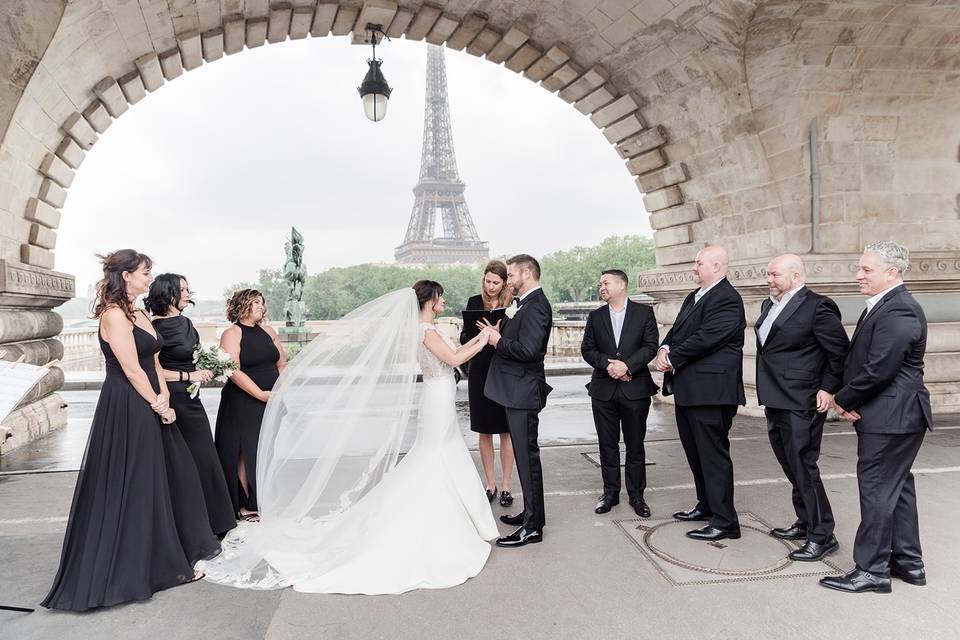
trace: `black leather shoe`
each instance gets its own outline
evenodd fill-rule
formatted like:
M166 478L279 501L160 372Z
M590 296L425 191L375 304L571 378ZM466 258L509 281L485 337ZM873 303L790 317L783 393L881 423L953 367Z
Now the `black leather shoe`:
M809 540L800 548L789 553L789 559L796 561L818 561L827 555L839 549L839 543L832 534L824 543L817 543Z
M629 503L634 510L637 515L643 518L648 518L651 516L651 512L648 506L644 500L641 498L639 499L631 499Z
M504 490L500 492L499 503L502 507L508 507L512 505L514 501L513 497L509 491Z
M912 585L918 586L922 586L926 585L925 569L921 567L916 569L905 569L900 567L893 563L890 564L890 575Z
M806 539L807 533L806 527L799 523L795 523L788 527L773 528L770 532L770 535L779 539L794 540Z
M597 514L604 514L609 512L613 506L619 504L619 498L614 496L606 495L602 495L596 505L594 511Z
M707 541L713 541L725 539L738 539L742 536L739 528L731 529L721 529L709 525L704 527L686 532L686 536L693 539Z
M832 589L853 593L860 593L872 591L879 593L891 593L891 578L881 578L858 568L843 576L832 576L821 578L819 582L822 586Z
M501 521L509 525L522 525L524 521L524 512L519 513L514 515L501 515L499 518Z
M496 545L500 547L511 548L542 542L543 538L542 530L528 530L522 527L511 534L497 539Z
M695 506L694 508L687 511L679 511L672 514L672 517L681 521L709 521L712 517L712 513Z
M491 504L493 500L497 497L498 493L496 487L492 490L492 491L488 489L485 490L487 499Z

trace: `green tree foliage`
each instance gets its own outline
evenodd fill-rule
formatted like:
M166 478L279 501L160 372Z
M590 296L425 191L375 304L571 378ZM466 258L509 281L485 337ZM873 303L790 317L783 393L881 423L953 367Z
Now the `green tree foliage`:
M308 319L319 320L338 319L353 309L390 291L410 286L419 279L434 279L444 286L447 305L445 316L457 316L469 297L480 293L482 266L464 265L460 266L363 264L329 269L308 277L303 295ZM638 272L655 267L654 248L651 239L638 236L609 237L598 245L590 247L576 247L546 255L541 259L543 287L554 303L598 300L597 284L601 272L606 269L617 268L624 270L632 280L629 292L635 292L634 282ZM287 287L279 269L260 270L258 283L242 283L228 289L224 294L228 296L236 289L246 287L259 289L266 295L270 320L282 320Z
M654 243L648 238L635 236L608 237L598 245L589 247L575 247L571 249L558 251L544 256L541 261L543 286L550 299L559 302L575 302L599 300L597 284L603 270L620 269L626 272L631 281L628 293L636 292L635 284L637 273L655 267Z
M288 293L288 287L280 269L261 269L258 273L258 281L254 283L245 282L236 284L224 290L224 301L228 300L235 291L246 288L255 289L263 293L267 305L268 319L272 321L280 321L284 319L284 306Z

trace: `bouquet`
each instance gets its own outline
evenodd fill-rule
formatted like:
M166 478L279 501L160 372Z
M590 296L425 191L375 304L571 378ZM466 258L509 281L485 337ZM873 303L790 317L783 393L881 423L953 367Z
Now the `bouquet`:
M238 366L230 354L222 349L217 345L212 345L205 347L200 346L195 350L193 360L198 370L210 370L215 380L225 383L230 376L237 370ZM201 383L195 382L188 386L186 390L190 395L191 399L196 399Z

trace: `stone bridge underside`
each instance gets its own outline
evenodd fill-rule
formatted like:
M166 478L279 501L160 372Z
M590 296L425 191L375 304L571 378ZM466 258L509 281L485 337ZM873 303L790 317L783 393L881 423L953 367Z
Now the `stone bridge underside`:
M659 300L658 317L669 325L683 293L693 285L686 264L705 243L724 243L736 263L731 277L746 297L750 321L757 316L768 257L783 250L806 254L815 287L838 297L849 323L860 313L850 269L865 241L893 238L910 246L917 266L907 279L922 298L931 320L928 378L937 406L958 408L960 332L960 87L960 0L826 2L706 0L453 0L449 2L201 0L1 0L0 5L0 345L0 358L45 362L63 351L56 337L63 325L53 309L74 294L72 277L53 271L60 210L87 151L129 107L185 72L244 49L296 39L334 35L362 40L367 22L383 24L391 37L423 40L484 57L555 94L591 119L637 181L637 216L648 212L657 249L657 270L640 275L639 286ZM64 423L57 371L4 424L16 432L7 449ZM820 223L813 226L811 174L819 168ZM816 136L817 163L811 163L811 130ZM749 353L745 374L753 376Z

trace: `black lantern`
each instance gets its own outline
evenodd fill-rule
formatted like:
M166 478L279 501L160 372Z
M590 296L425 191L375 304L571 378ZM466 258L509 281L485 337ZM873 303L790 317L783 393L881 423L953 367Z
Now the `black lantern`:
M366 117L372 121L377 122L383 119L386 115L388 99L392 91L380 69L382 61L376 58L377 35L387 36L382 30L382 25L367 24L366 28L371 34L371 43L373 50L372 58L368 60L369 69L358 90L363 102L363 107Z

